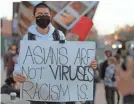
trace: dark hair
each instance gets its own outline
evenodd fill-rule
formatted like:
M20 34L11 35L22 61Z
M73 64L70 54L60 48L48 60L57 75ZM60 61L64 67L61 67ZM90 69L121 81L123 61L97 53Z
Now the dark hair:
M11 46L8 48L8 51L12 49Z
M16 83L13 78L14 77L9 76L11 77L6 77L8 78L4 81L9 85L14 84Z
M40 3L38 4L34 7L33 14L34 16L36 12L37 7L38 8L48 8L50 12L50 8L44 3Z
M121 49L118 49L117 52L117 54L121 55Z

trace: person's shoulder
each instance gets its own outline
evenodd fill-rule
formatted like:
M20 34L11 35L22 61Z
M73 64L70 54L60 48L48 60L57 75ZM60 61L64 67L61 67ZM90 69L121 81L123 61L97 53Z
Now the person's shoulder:
M23 36L22 40L28 40L28 33L27 33Z
M112 67L108 66L107 65L106 70L111 70L111 68Z

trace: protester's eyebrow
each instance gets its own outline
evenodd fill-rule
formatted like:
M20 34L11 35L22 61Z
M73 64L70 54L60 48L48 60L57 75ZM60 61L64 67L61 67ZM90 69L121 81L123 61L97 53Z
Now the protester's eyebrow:
M48 13L43 13L46 14L50 14Z
M44 15L48 14L47 15L50 13L46 13L38 12L38 14L46 14Z
M38 14L44 14L42 12L38 12Z

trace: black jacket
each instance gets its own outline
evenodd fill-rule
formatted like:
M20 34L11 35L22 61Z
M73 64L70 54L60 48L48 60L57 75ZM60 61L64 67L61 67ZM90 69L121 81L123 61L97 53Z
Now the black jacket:
M10 94L11 92L15 92L17 95L17 97L20 97L20 90L18 89L12 88L14 87L7 85L9 84L4 84L1 88L1 94Z

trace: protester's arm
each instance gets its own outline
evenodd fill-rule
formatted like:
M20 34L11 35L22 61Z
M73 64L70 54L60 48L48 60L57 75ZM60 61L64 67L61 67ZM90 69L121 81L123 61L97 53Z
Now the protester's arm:
M133 62L130 57L128 58L127 59L127 63L126 64L127 68L125 72L121 67L117 67L116 79L117 81L117 87L123 96L134 94L134 79L132 75L133 71L132 73L133 65L134 63Z
M96 70L98 66L97 61L95 60L93 60L90 65L90 67L94 70Z
M20 55L18 55L14 68L13 76L15 81L21 83L23 83L26 79L26 77L25 76L21 74L20 65ZM28 36L26 34L23 38L23 40L27 40L28 38Z

